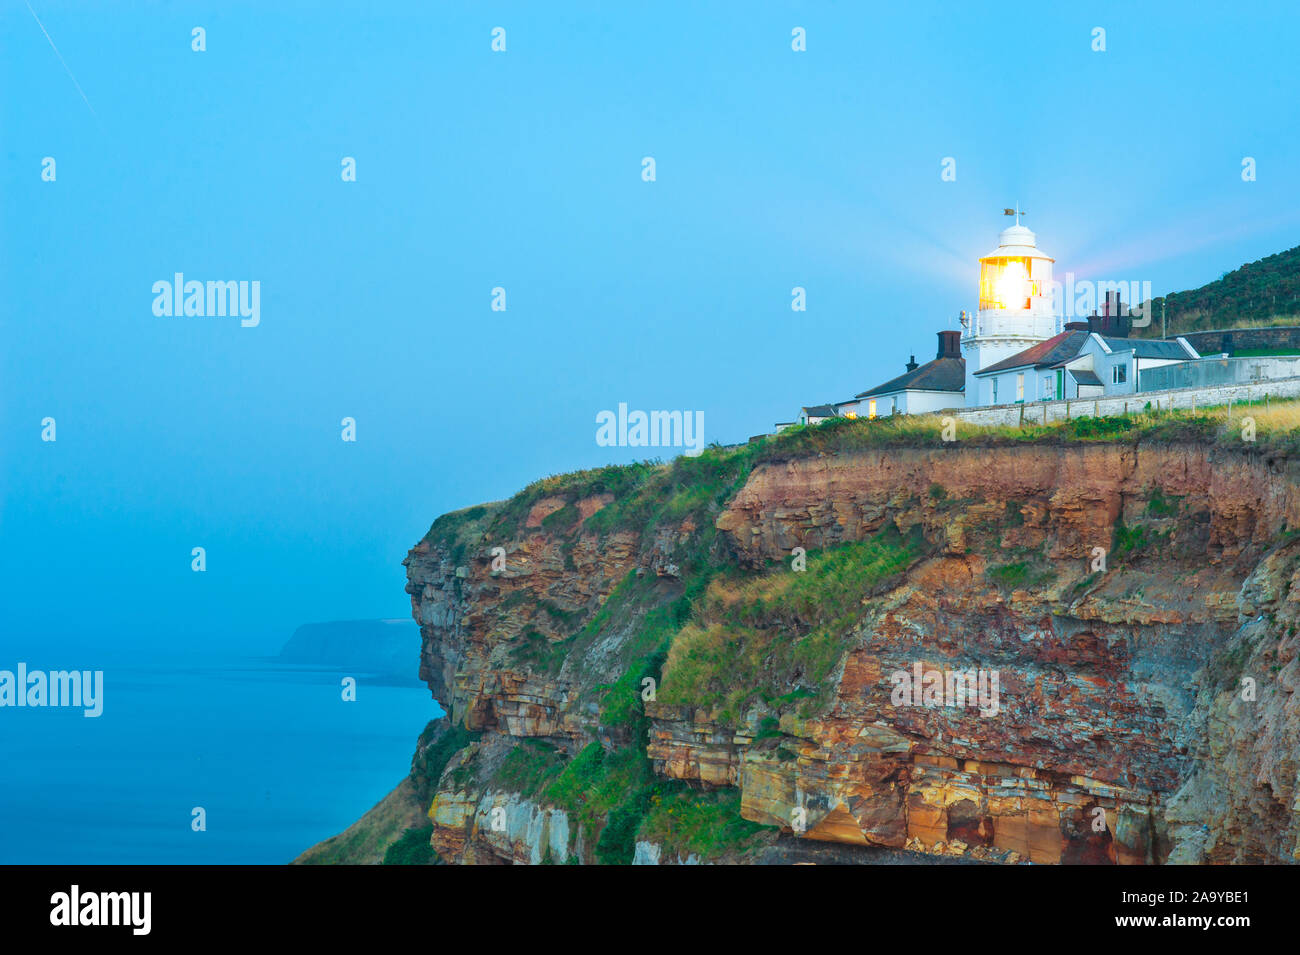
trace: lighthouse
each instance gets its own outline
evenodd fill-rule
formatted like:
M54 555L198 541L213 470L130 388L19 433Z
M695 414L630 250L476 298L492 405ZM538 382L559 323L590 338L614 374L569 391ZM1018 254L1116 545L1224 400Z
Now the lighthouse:
M1037 247L1035 233L1019 223L1020 212L1016 212L1016 224L1000 232L998 248L980 258L978 311L972 319L965 319L961 345L965 360L965 407L993 404L991 394L982 393L990 388L990 382L974 378L975 372L1058 334L1058 319L1053 310L1052 279L1053 259Z

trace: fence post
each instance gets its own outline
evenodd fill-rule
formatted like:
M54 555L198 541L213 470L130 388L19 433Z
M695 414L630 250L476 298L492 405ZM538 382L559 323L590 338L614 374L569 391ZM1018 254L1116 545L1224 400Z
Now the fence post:
M1099 400L1094 402L1094 418L1099 417Z
M1024 405L1022 402L1019 407L1019 427L1022 428L1024 427Z

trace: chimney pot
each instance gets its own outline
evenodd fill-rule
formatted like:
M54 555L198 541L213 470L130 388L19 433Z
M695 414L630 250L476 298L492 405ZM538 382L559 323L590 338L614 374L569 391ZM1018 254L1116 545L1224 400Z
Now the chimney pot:
M937 358L960 358L960 332L955 330L946 330L937 332L939 341L938 346Z

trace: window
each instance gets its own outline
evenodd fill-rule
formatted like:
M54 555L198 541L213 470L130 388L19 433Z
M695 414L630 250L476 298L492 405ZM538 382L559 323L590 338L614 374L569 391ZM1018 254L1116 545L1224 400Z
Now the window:
M877 415L877 403L875 399L871 399L869 402L869 418L875 418Z
M1024 373L1017 374L1016 385L1016 402L1023 402L1025 397L1025 377Z
M1126 383L1127 375L1127 368L1126 364L1117 364L1112 366L1112 384L1119 384Z
M897 396L891 400L891 415L898 414L898 401Z
M1053 377L1050 375L1044 375L1042 383L1041 398L1048 401L1053 395Z
M998 380L995 376L991 382L991 404L998 404Z

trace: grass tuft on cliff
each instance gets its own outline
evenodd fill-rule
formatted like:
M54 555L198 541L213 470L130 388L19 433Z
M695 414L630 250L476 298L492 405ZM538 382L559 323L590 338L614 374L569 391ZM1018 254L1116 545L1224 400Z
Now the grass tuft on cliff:
M681 456L666 464L652 461L580 471L535 481L506 502L476 507L444 515L434 522L424 539L450 549L456 562L485 549L483 545L518 534L534 506L545 498L563 498L560 508L541 520L541 530L559 536L590 534L602 536L621 531L635 531L648 542L662 526L690 521L700 531L685 542L694 549L682 553L682 561L699 567L711 560L708 551L716 536L712 521L747 478L759 449L757 444L725 448L712 445L696 457ZM577 501L609 495L609 503L581 521Z
M850 646L857 628L867 614L869 598L883 592L913 563L930 550L918 525L904 535L892 525L865 540L807 553L807 570L798 573L785 566L755 579L721 574L713 580L689 621L671 642L658 699L664 703L712 707L723 722L735 724L754 701L778 708L803 697L802 713L813 713L824 701L831 689L828 679Z
M563 753L547 741L526 737L506 757L493 778L494 785L506 791L517 793L527 798L535 796L563 770L566 761Z
M440 861L431 844L433 829L432 822L423 826L408 828L387 848L381 864L386 865L435 865Z
M600 832L595 848L596 859L603 864L629 864L633 857L636 825L629 827L630 819L638 824L648 802L647 790L654 785L653 772L642 743L627 746L607 753L599 743L593 741L568 763L544 792L542 800L575 814L587 836Z
M742 819L740 815L740 792L734 788L706 791L696 790L679 781L656 778L641 746L633 745L607 752L597 743L591 743L569 762L542 793L542 802L565 809L576 816L587 836L598 832L593 853L599 864L627 865L633 861L636 841L645 840L660 844L667 859L694 854L704 861L732 858L755 846L760 835L774 829Z
M660 844L665 860L694 855L704 861L737 856L758 845L761 834L774 832L775 828L743 819L740 813L740 790L732 787L704 791L693 789L679 781L667 780L658 784L652 793L638 832L638 839Z
M450 761L463 749L480 738L480 733L466 730L462 725L452 724L446 716L428 723L419 740L410 775L418 799L427 808Z

